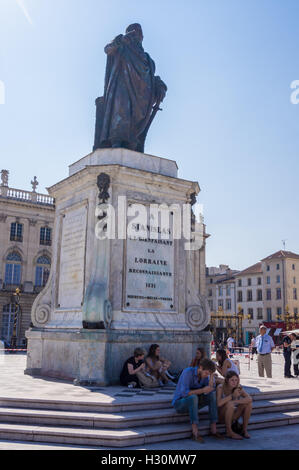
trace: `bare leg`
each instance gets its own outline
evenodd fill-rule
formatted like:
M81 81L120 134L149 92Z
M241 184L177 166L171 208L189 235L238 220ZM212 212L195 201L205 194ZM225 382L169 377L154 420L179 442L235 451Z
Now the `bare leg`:
M252 404L251 402L247 404L246 403L243 415L243 432L245 437L250 438L250 436L247 431L248 423L251 415L252 409Z
M225 413L225 418L226 430L227 436L233 439L242 440L242 438L240 435L233 432L231 427L235 412L236 411L234 405L230 402L228 402L226 406Z

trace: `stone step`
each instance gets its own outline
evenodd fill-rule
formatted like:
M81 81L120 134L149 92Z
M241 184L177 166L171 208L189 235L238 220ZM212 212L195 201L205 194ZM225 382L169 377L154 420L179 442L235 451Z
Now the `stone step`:
M82 412L113 413L135 411L154 410L171 408L172 394L168 395L156 395L152 397L139 396L137 395L123 398L117 397L111 399L111 401L96 401L94 393L93 400L89 401L77 400L38 399L11 397L0 397L0 407L33 409L44 410L53 410ZM290 389L292 390L273 390L265 392L254 392L247 390L255 401L269 400L299 397L299 390Z
M142 427L163 424L172 424L188 422L189 418L187 414L179 414L171 407L165 407L164 409L152 410L134 411L114 413L101 413L74 411L64 411L18 408L0 407L0 422L5 423L34 424L39 425L73 427L116 429L128 429L141 426ZM299 398L288 398L286 399L257 401L253 403L253 414L260 414L299 410ZM208 415L207 409L200 410L200 421L207 419Z
M99 446L111 448L117 447L122 448L130 446L136 446L159 442L188 438L191 434L190 424L179 424L152 426L141 428L121 430L88 429L40 426L36 425L14 424L0 424L0 439L7 440L11 440L68 444L90 446ZM249 429L256 429L281 426L299 423L299 411L289 411L284 413L273 413L253 415L250 422ZM200 431L202 435L207 435L209 431L208 421L201 422ZM224 431L224 426L219 426L219 431Z

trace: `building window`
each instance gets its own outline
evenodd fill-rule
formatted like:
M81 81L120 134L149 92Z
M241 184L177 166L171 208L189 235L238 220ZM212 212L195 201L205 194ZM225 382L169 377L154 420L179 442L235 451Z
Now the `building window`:
M218 289L219 293L219 296L223 296L223 289L220 285Z
M267 276L267 284L269 285L271 283L271 279L270 276Z
M268 264L266 270L269 271L270 271L270 266Z
M294 315L296 319L298 315L298 308L294 308Z
M23 241L23 224L22 224L15 222L13 223L11 223L10 234L10 241L14 241L21 242Z
M15 305L13 304L8 304L3 306L2 322L1 333L1 339L10 344L10 342L13 332L14 317L15 309ZM18 330L18 322L17 324L17 332Z
M209 289L208 294L209 297L212 297L212 289Z
M52 241L51 240L52 233L52 229L47 227L41 227L40 230L40 245L44 245L51 246Z
M253 300L252 291L253 290L247 290L247 301L252 301Z
M293 283L296 284L296 277L293 277Z
M276 278L277 283L280 283L280 275L277 275Z
M263 309L261 308L257 308L257 319L263 319Z
M277 264L276 267L277 270L281 269L280 268L280 264Z
M296 300L297 300L297 290L295 287L293 290L293 299Z
M243 298L242 291L238 291L238 302L243 302Z
M292 264L292 270L295 270L295 264Z
M226 288L226 295L229 296L231 295L231 288L232 287L228 286Z
M248 310L248 317L251 319L253 319L253 310L254 309L250 308Z
M257 279L258 283L257 281L258 285L260 285L262 284L262 278L260 277L258 278Z
M213 300L208 300L209 307L212 312L213 309Z
M50 259L46 256L42 256L37 259L36 273L35 278L35 286L38 287L44 287L46 284L48 280L50 271L50 263L51 265Z
M6 259L5 272L5 284L8 285L20 285L21 281L21 267L22 259L20 255L16 252L13 252L8 255Z
M279 300L281 299L281 288L277 288L276 291L276 299Z
M224 308L223 307L223 300L222 299L218 301L218 307Z
M282 313L282 309L283 308L279 307L277 309L277 316L280 317Z
M257 301L261 301L263 300L262 291L260 288L258 291L257 289Z
M231 299L227 299L226 302L226 308L227 310L231 310Z
M238 281L238 287L241 287L242 285L242 281L240 278Z
M210 282L211 285L213 283L213 279L211 277Z
M251 286L252 285L252 281L251 278L248 278L248 286Z
M266 300L271 300L271 289L267 289L266 294Z
M267 308L267 321L270 322L272 321L272 310L271 308Z

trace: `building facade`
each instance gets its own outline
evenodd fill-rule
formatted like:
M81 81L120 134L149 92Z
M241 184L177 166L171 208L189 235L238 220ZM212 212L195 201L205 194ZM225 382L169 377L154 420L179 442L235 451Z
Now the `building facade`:
M237 304L237 312L242 312L242 333L244 344L249 344L252 337L257 335L259 330L259 326L265 319L265 311L263 303L264 294L263 291L263 278L262 263L260 262L240 272L235 277L236 292Z
M265 321L270 322L284 322L285 329L292 329L292 325L298 324L299 314L298 316L299 308L298 285L299 279L299 255L289 251L283 251L281 250L263 259L262 262L264 289L264 306L266 313Z
M299 328L299 302L298 297L299 263L299 255L295 253L281 250L265 258L261 261L239 272L231 270L225 264L217 268L207 268L206 273L208 302L211 311L212 325L215 331L214 336L218 339L225 339L229 334L233 334L236 339L241 339L245 344L249 344L252 337L259 334L259 327L263 322L269 329L273 329L273 333L278 335L280 330L288 330Z
M16 334L17 338L16 345L21 346L25 344L25 332L31 324L31 307L36 296L45 285L50 271L52 250L52 233L55 208L53 199L48 195L36 193L38 183L35 176L32 182L32 191L26 191L8 187L8 170L1 170L0 199L0 337L7 346L11 344L14 320L17 307L14 294L16 288L20 288L20 312L17 316Z

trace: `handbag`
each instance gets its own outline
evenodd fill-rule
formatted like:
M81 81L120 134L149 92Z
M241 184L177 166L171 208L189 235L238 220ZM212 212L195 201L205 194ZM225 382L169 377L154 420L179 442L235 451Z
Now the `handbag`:
M232 423L232 427L231 425L232 430L234 433L242 435L243 431L243 427L242 426L238 420L234 420Z

